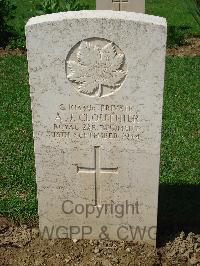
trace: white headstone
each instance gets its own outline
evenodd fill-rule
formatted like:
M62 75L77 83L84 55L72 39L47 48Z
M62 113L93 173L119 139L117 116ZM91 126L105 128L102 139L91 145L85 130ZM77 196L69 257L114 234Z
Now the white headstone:
M98 239L135 240L155 243L155 234L157 222L157 213L162 112L165 58L166 30L166 22L163 18L128 12L102 11L82 11L55 14L37 17L30 19L26 26L26 31L32 105L37 184L38 190L39 216L40 230L45 237L61 237Z
M96 0L96 9L99 10L106 10L123 11L136 12L141 13L145 13L145 0Z

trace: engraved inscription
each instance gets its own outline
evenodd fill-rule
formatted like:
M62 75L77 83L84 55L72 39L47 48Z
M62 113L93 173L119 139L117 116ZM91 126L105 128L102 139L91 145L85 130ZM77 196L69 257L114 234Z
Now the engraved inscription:
M128 3L128 0L112 0L112 3L115 5L117 5L118 12L119 11L123 10L122 9L122 7L124 3Z
M103 39L95 38L87 39L82 41L72 49L72 51L68 57L66 63L67 73L67 77L73 84L79 93L92 97L100 97L107 96L115 92L119 89L127 74L125 63L125 55L113 42Z
M100 206L101 198L100 200L101 194L101 190L100 181L99 181L102 174L118 174L118 167L114 168L101 168L100 152L100 148L99 146L95 146L94 149L94 160L95 164L94 168L82 167L77 166L77 173L80 174L94 174L95 180L95 184L94 189L95 187L94 198L95 206ZM98 190L99 187L99 192Z
M117 105L94 104L90 105L68 104L69 105L60 104L58 112L55 116L54 124L52 126L52 130L48 130L48 135L57 138L70 138L75 140L82 139L108 139L117 140L136 141L140 141L143 131L140 123L141 121L137 112L133 106Z

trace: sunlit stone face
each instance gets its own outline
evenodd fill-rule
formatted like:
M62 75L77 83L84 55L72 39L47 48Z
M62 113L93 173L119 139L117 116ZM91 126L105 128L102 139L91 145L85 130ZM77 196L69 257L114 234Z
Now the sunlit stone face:
M27 24L26 31L33 119L34 140L38 195L40 230L44 237L57 238L67 237L74 238L127 240L133 240L155 244L157 216L162 108L164 77L166 32L166 21L161 18L128 12L100 11L83 11L55 14L33 18ZM142 239L139 232L134 234L134 230L144 230Z

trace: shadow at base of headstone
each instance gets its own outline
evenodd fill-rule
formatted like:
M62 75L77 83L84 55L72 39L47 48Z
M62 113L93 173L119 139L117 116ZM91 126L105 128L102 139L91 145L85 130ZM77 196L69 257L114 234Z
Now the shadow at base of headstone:
M187 234L191 232L198 234L200 233L200 185L171 185L161 184L159 192L158 217L157 245L158 247L163 245L172 240L177 236L183 231Z

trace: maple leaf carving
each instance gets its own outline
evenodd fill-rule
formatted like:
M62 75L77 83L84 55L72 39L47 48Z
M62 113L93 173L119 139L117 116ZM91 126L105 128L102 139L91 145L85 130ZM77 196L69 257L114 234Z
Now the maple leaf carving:
M67 61L69 72L67 78L71 81L77 83L78 85L79 92L89 95L95 95L100 97L102 94L103 86L114 88L119 87L127 72L122 69L124 62L124 54L117 53L115 47L113 43L109 43L101 48L95 45L85 41L80 44L77 54L77 61Z

